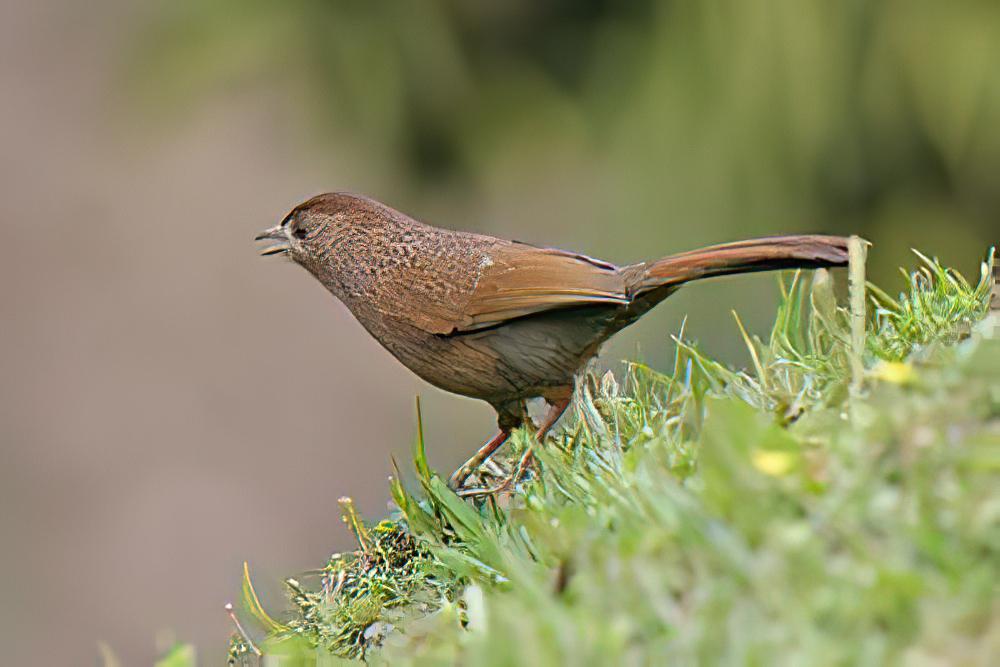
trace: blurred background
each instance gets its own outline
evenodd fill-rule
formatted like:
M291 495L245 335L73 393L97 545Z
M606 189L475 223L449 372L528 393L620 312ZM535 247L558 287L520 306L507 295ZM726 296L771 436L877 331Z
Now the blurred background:
M335 499L352 495L370 520L385 513L390 455L407 462L415 430L414 395L421 394L432 463L447 473L494 429L490 408L425 386L385 353L311 277L290 263L258 258L250 238L308 196L335 188L366 193L425 221L574 249L617 262L629 262L740 237L795 231L858 233L871 239L870 275L893 292L915 246L974 276L987 246L1000 236L1000 5L990 0L612 2L596 0L428 0L420 3L371 0L6 1L0 5L0 216L6 253L0 263L0 631L5 664L92 665L101 639L128 665L150 664L166 629L196 643L205 664L221 663L229 627L221 606L238 595L241 562L247 559L269 607L281 608L280 578L323 564L330 552L352 547ZM669 363L671 335L690 314L687 333L711 353L744 364L732 308L758 333L766 331L776 294L774 277L750 275L685 289L607 348L603 364L639 355L657 366Z

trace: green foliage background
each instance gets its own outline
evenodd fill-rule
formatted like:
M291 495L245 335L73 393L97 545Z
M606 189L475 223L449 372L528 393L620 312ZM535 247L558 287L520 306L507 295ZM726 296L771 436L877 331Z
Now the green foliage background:
M611 255L647 248L678 249L731 237L807 229L860 234L874 242L881 256L871 275L883 285L912 247L931 248L948 264L970 273L983 247L995 242L1000 209L1000 74L1000 4L986 0L844 0L711 0L707 2L564 0L390 2L379 0L172 0L163 4L131 64L138 91L172 115L192 102L240 90L281 92L284 106L296 109L301 139L351 165L349 182L330 185L371 191L415 212L439 215L442 223L525 235L543 220L551 242L576 243L582 250Z

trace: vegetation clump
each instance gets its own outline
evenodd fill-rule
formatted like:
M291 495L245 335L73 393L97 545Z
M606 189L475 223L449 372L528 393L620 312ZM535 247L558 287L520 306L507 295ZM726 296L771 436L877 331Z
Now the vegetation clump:
M751 359L750 370L736 371L716 362L679 334L674 370L665 374L632 362L622 376L585 374L580 380L569 425L537 448L537 470L508 493L471 503L459 499L427 465L422 435L417 436L415 484L391 481L396 510L389 519L367 528L346 500L345 517L359 540L358 551L334 556L312 584L288 580L292 608L286 620L276 621L263 610L247 576L243 604L268 635L258 646L244 631L233 638L231 664L256 664L258 654L283 656L287 664L336 664L342 659L362 659L371 664L426 665L750 663L779 664L985 663L1000 652L1000 612L996 603L1000 573L1000 312L990 312L992 253L975 285L921 255L922 268L907 276L908 289L896 299L868 284L869 316L837 305L831 278L825 271L785 281L774 327L765 341L742 332ZM514 437L508 468L533 437L526 429Z

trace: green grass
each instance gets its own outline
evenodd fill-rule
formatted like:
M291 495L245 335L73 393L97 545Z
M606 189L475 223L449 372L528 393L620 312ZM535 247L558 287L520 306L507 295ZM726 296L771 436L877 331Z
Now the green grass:
M333 556L318 575L287 581L291 606L285 613L267 613L245 579L243 620L255 626L233 636L231 662L257 665L256 652L282 657L280 665L338 664L344 658L394 665L806 664L987 664L1000 648L1000 313L989 314L992 254L975 285L925 258L898 299L868 285L869 316L837 305L830 273L797 274L784 283L774 328L765 341L742 334L749 350L749 371L728 369L679 335L674 369L667 374L633 362L622 376L582 376L570 419L537 450L541 467L510 494L474 503L458 499L426 462L422 435L418 437L410 483L391 482L397 511L376 525L366 526L345 498L345 518L359 539L358 551ZM521 430L500 465L509 467L532 436Z

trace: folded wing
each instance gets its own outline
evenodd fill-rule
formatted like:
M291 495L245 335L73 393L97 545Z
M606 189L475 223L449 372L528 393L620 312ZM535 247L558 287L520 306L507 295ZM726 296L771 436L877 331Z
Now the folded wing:
M550 248L540 248L520 243L511 243L497 246L484 261L477 283L454 328L453 333L467 332L494 326L510 320L550 310L591 305L623 305L629 303L623 278L617 266L578 254Z

